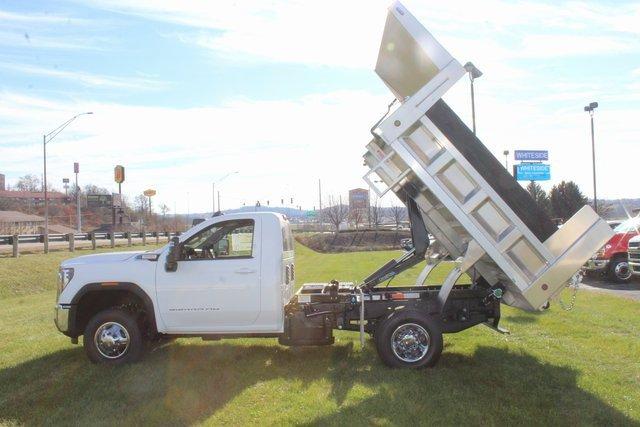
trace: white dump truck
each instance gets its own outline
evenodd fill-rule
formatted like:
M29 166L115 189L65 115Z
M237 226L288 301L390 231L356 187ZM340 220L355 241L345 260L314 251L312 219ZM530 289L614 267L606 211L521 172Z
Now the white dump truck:
M364 159L370 170L364 178L379 196L391 191L407 204L411 226L413 246L396 260L391 260L358 283L339 282L303 284L295 293L295 262L293 241L287 219L274 213L252 213L216 216L204 221L159 250L142 253L119 253L82 256L62 263L55 315L56 327L76 343L81 335L88 357L95 362L121 364L140 358L146 341L174 337L199 337L206 339L245 337L276 337L282 345L332 345L334 330L358 331L362 340L371 334L383 363L393 367L421 367L434 365L443 349L442 334L457 332L482 323L498 330L501 303L531 311L540 309L574 279L584 262L612 236L611 228L587 205L558 229L440 97L465 74L465 70L399 2L390 7L382 39L376 71L401 104L373 126ZM442 284L430 285L427 278L443 254L455 259L455 265ZM400 273L419 264L424 266L416 282L379 287ZM430 246L429 233L435 237L444 253L436 254ZM456 284L463 273L471 277L471 285Z

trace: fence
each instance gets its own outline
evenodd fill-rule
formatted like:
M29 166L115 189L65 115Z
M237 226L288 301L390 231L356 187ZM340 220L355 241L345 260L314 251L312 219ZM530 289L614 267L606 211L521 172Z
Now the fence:
M68 250L74 252L76 242L91 242L91 248L95 250L98 245L98 241L109 240L111 248L116 246L116 240L121 240L126 239L128 247L132 245L132 239L142 239L142 245L147 245L147 238L155 239L155 244L159 244L161 238L165 238L167 242L173 237L182 234L179 232L115 232L111 233L107 232L97 233L92 232L88 233L50 234L47 236L43 234L7 235L0 235L0 248L4 246L12 246L12 257L18 257L20 253L20 245L27 245L42 244L45 253L49 253L49 244L59 242L68 242Z

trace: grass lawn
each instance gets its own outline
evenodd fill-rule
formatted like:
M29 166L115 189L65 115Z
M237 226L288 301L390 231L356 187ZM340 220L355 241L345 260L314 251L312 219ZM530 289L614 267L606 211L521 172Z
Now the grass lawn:
M555 305L547 312L535 314L504 308L503 323L513 334L499 335L484 326L445 336L445 350L436 368L418 371L385 369L370 342L361 350L356 333L338 332L333 347L293 349L279 346L274 339L249 339L206 342L196 339L180 339L147 355L139 364L117 368L90 365L81 346L75 346L55 330L52 318L57 263L71 254L58 252L0 260L0 424L211 424L412 425L418 424L527 425L640 425L640 305L633 301L584 291L579 294L576 309L568 314ZM297 245L297 283L332 279L359 280L397 253L389 252L319 254ZM409 271L405 283L418 273ZM446 272L444 268L435 275L442 277ZM404 283L399 276L393 284Z

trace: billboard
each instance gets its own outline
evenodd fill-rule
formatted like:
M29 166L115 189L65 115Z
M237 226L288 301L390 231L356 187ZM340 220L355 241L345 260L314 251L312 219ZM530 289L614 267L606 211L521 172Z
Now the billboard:
M522 163L514 166L514 175L518 181L543 181L550 180L550 165L539 163Z
M106 194L87 194L87 207L105 207L110 208L112 205L112 195Z
M548 161L548 150L515 150L514 155L516 161Z

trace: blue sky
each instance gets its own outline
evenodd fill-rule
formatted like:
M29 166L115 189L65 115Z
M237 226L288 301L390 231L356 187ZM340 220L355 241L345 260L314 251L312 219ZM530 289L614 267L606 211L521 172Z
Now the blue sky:
M205 2L93 0L48 2L0 1L0 168L11 184L24 173L41 173L41 135L78 112L92 110L96 114L80 118L49 146L50 181L59 188L62 178L70 176L74 160L82 164L81 182L90 182L115 190L111 171L116 163L128 168L123 191L131 197L150 187L158 191L157 199L180 212L208 210L211 205L211 182L234 170L240 172L219 183L224 207L294 197L294 204L310 208L317 204L317 180L321 177L326 195L346 194L346 189L364 185L361 159L371 126L383 112L391 96L373 71L388 2L379 1L323 2L282 1ZM606 197L640 197L639 187L627 177L637 165L640 122L640 3L606 2L463 1L437 2L406 0L405 4L461 63L471 60L486 74L477 81L478 136L497 155L505 149L550 149L553 182L574 178L586 194L591 194L590 154L588 117L581 107L596 99L601 106L596 115L599 168L599 195ZM444 97L464 120L470 122L468 83L464 78Z

